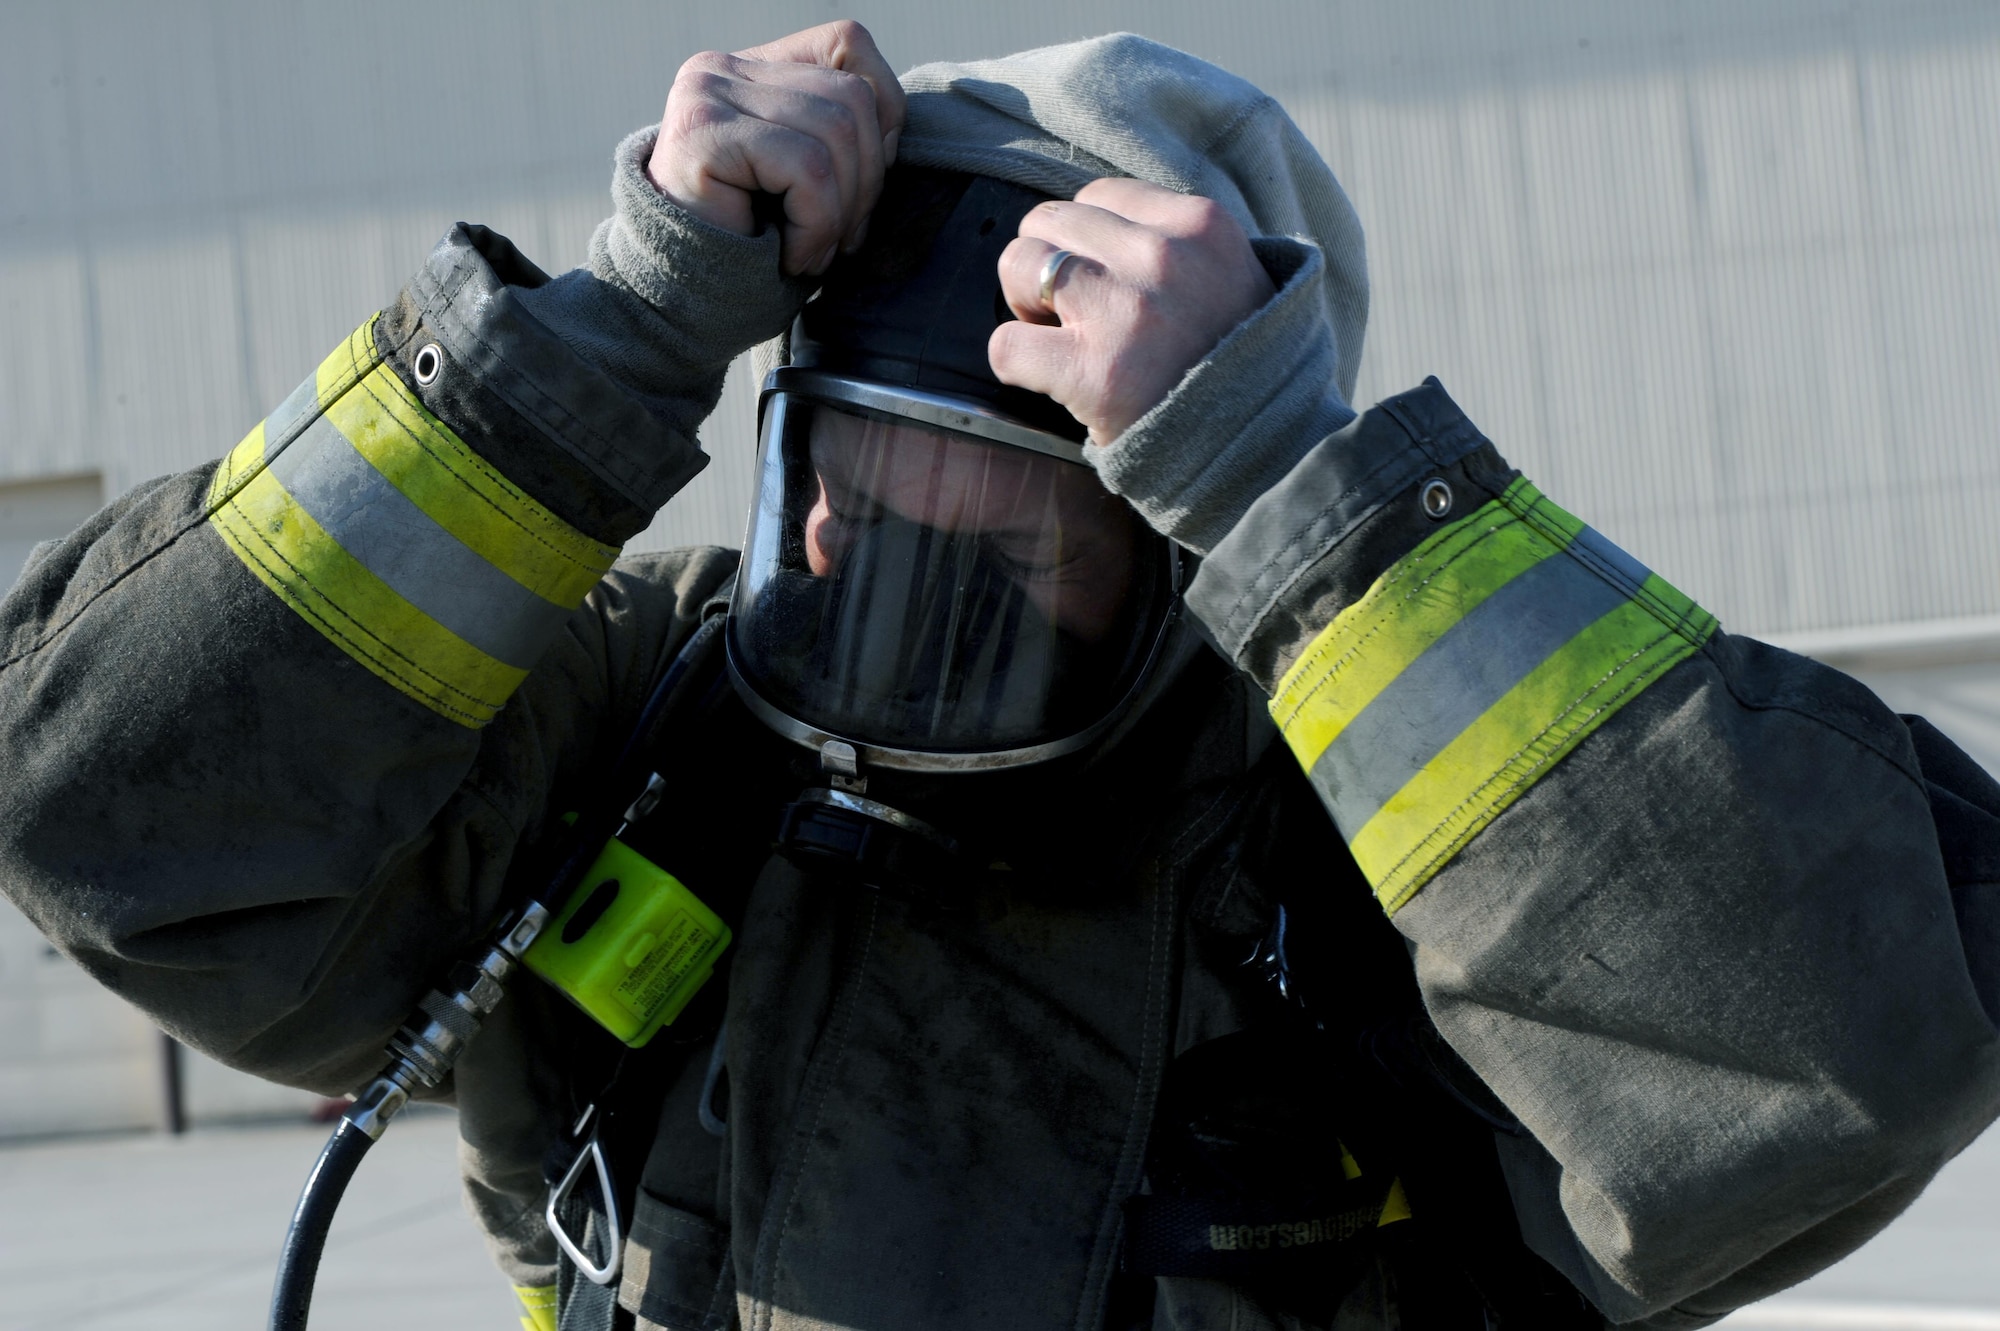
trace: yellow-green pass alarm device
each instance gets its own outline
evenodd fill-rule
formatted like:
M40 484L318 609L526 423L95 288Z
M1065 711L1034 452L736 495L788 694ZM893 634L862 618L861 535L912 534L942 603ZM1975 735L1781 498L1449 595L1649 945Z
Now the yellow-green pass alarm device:
M733 935L727 925L676 878L613 837L583 877L566 906L524 952L522 960L629 1047L643 1047L661 1027L672 1022L705 983Z

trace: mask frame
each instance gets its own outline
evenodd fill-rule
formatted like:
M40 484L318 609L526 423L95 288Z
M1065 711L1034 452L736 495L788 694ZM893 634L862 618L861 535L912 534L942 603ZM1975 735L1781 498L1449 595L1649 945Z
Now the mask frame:
M741 661L736 638L737 603L732 599L729 628L725 633L725 658L731 683L749 711L778 734L824 756L830 744L851 753L859 766L924 773L993 771L1045 762L1082 750L1100 738L1127 713L1152 680L1181 611L1186 578L1185 553L1161 536L1166 558L1167 596L1158 624L1127 689L1096 721L1064 737L1032 745L978 751L902 748L873 743L821 727L789 713L760 693ZM1084 445L1037 428L968 398L882 383L814 369L781 366L767 377L759 398L760 439L770 402L780 394L876 413L1085 466ZM748 552L757 515L753 506L743 545Z

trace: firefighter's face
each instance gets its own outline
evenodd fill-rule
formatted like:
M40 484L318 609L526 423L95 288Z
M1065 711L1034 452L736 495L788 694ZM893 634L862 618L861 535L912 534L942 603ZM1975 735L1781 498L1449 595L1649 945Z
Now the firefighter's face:
M987 555L1055 626L1089 643L1102 639L1118 624L1120 608L1132 587L1145 531L1130 508L1105 490L1087 467L910 423L894 423L823 409L814 416L809 452L819 491L805 522L806 561L815 576L830 576L868 527L889 518L901 519L950 534L978 536Z

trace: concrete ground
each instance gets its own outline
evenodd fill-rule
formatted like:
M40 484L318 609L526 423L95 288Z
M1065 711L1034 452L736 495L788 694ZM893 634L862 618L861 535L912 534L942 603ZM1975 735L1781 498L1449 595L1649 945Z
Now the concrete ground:
M0 1146L0 1331L252 1331L265 1325L276 1257L297 1195L328 1132L326 1125L290 1124L200 1129L178 1138L145 1135ZM516 1331L518 1313L507 1281L491 1263L457 1193L454 1116L416 1111L398 1121L362 1162L330 1233L316 1289L312 1326L383 1331Z
M275 1256L300 1186L327 1132L316 1124L202 1129L180 1138L149 1136L64 1140L0 1148L0 1331L251 1331L264 1325ZM322 1328L368 1327L375 1331L514 1331L517 1316L507 1283L490 1264L456 1193L453 1120L448 1114L415 1112L395 1125L363 1163L332 1230L319 1280L313 1325ZM1949 1168L1908 1214L1860 1252L1796 1290L1733 1315L1722 1326L1760 1331L2000 1331L2000 1132L1990 1132Z

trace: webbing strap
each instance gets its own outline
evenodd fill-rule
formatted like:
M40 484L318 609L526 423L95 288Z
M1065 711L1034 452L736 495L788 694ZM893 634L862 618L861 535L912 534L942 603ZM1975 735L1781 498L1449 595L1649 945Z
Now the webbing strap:
M613 1331L618 1305L619 1282L601 1286L584 1277L566 1255L558 1254L558 1309L556 1331ZM563 1221L572 1233L582 1233L586 1248L594 1248L604 1243L597 1212L577 1195L572 1195L564 1209Z
M1320 1205L1285 1209L1259 1202L1153 1195L1134 1196L1123 1204L1125 1231L1122 1267L1127 1273L1218 1278L1246 1278L1288 1266L1314 1266L1325 1262L1331 1252L1411 1215L1399 1183L1354 1178Z

